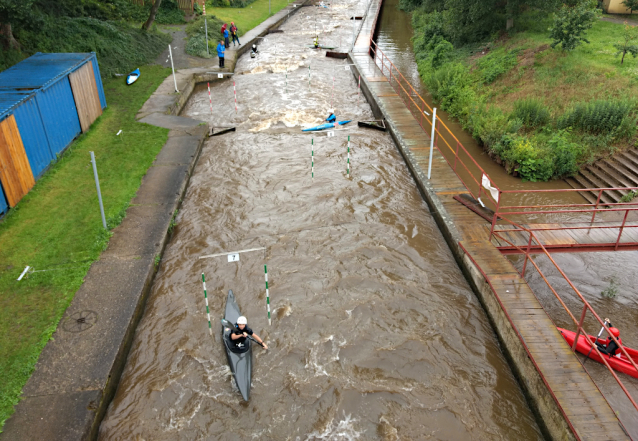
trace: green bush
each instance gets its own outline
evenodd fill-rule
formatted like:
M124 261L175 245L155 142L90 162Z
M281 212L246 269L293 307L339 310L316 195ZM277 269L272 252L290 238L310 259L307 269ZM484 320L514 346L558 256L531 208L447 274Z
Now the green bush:
M554 170L553 175L560 178L572 176L579 171L578 161L583 152L582 148L576 143L571 141L569 132L565 130L559 130L558 132L554 132L548 142L548 147L554 163Z
M504 159L514 164L514 169L520 176L523 181L547 181L553 176L554 170L553 162L550 156L546 150L540 148L532 143L531 140L525 137L517 137L511 144L511 149L504 151Z
M189 38L186 47L186 52L191 55L203 58L211 58L216 56L216 47L220 37L220 30L223 23L216 17L207 15L206 17L200 16L190 22L186 28L186 32ZM207 55L205 27L205 19L208 27L208 36L209 50Z
M525 127L536 128L546 125L550 119L550 113L547 107L539 99L532 98L518 100L514 104L514 109L510 117L512 119L519 119Z
M477 61L477 66L481 76L482 80L485 84L490 84L502 75L508 72L516 66L517 62L517 57L518 51L497 50L489 53L481 58Z
M598 100L587 103L579 103L566 113L558 120L557 125L559 129L572 128L591 134L606 134L617 130L624 137L632 136L635 131L635 117L631 117L635 107L629 101L613 100Z
M447 63L424 78L429 91L435 100L439 102L442 109L447 111L453 116L463 120L469 113L471 108L480 101L473 87L473 82L469 70L463 65L459 63Z
M155 20L159 24L179 24L184 23L184 13L178 6L176 0L162 0L157 14ZM150 14L150 2L148 2L148 9Z

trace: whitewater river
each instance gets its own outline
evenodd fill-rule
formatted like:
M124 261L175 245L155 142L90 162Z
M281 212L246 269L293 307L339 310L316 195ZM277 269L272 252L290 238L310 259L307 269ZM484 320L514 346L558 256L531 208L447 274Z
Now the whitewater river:
M282 26L284 33L268 35L260 44L258 57L241 56L232 79L212 86L215 118L211 117L206 86L197 88L183 114L221 126L235 125L238 131L206 140L177 220L177 226L163 257L120 384L100 430L100 440L196 440L257 439L261 440L542 439L538 426L503 355L487 317L456 264L389 134L358 128L354 122L328 137L326 133L302 134L302 128L320 124L330 108L335 108L339 120L373 119L369 105L358 97L356 83L344 60L325 58L325 52L309 49L316 26L322 43L347 48L352 36L351 14L362 15L362 4L338 2L331 9L306 7ZM251 327L271 346L268 351L255 347L251 399L245 403L234 386L219 333L227 290L232 289ZM262 247L266 250L242 253L239 262L228 262L227 256L199 259L203 255ZM209 336L201 274L205 273L214 335ZM272 325L267 321L264 264L268 264ZM351 176L346 173L348 135L350 139ZM236 83L238 111L234 108L233 79ZM311 175L311 154L314 152L314 180Z

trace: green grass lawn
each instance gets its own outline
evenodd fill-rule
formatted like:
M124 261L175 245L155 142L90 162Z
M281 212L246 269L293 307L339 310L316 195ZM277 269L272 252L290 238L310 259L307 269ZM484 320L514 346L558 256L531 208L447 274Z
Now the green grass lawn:
M87 133L77 139L25 197L0 223L0 429L11 414L23 387L33 370L39 355L80 286L90 266L106 247L111 233L103 231L89 151L95 152L106 216L110 230L120 223L147 170L167 140L168 130L135 122L135 114L147 99L170 73L170 69L154 66L141 67L142 74L134 85L126 87L124 78L105 80L104 85L108 107ZM27 264L36 270L20 282L15 281Z
M509 112L512 108L515 100L531 96L539 98L555 112L562 112L575 102L588 101L595 99L626 98L636 95L638 83L638 60L627 54L622 65L619 57L615 56L617 51L612 45L622 40L623 25L604 21L597 21L587 34L590 44L584 43L571 52L548 48L550 41L546 28L516 34L510 39L502 43L507 49L521 49L518 66L490 86L493 102Z
M229 25L233 21L238 29L240 37L252 29L260 24L269 17L269 1L272 15L276 13L285 7L290 3L295 3L287 0L257 0L244 8L217 7L207 4L206 9L207 14L215 15L218 18ZM213 31L219 33L221 29L217 29Z

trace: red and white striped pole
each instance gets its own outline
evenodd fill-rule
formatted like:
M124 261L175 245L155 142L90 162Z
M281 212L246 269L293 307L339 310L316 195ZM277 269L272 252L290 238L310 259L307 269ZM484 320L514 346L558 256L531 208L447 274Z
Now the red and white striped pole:
M236 88L235 81L233 81L234 94L235 104L235 108L237 114L237 103L236 92Z
M209 100L210 104L211 116L213 113L212 100L210 88L210 83L206 83L208 84L208 88Z

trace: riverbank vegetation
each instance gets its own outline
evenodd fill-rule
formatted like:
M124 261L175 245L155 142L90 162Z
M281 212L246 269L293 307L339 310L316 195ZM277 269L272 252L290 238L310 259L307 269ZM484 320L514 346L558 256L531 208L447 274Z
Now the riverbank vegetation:
M252 29L260 24L269 17L269 6L271 15L278 12L289 4L289 0L257 0L244 7L225 7L215 6L214 2L207 1L206 6L207 14L212 14L229 25L233 21L238 28L238 33L240 37ZM219 36L219 29L216 29L215 37Z
M638 63L631 55L638 50L638 28L601 20L595 2L575 1L567 4L546 0L525 3L470 0L447 0L441 3L430 0L404 0L402 6L413 11L414 46L420 73L429 91L440 107L459 120L492 157L510 172L526 180L541 181L572 175L584 164L636 144L636 120L638 109Z
M2 35L3 49L0 53L0 70L4 70L36 52L96 52L103 78L118 73L126 73L155 59L170 41L170 36L160 32L154 26L148 31L141 30L141 24L149 18L150 1L144 7L125 0L22 0L18 2L14 0L0 0L0 23L2 23ZM175 0L162 0L155 19L156 24L184 23L184 14L177 6Z
M104 88L108 106L89 131L72 144L26 196L0 221L0 373L0 430L19 399L22 388L30 376L41 352L55 330L62 315L80 287L89 268L107 246L112 231L122 220L129 203L139 187L143 177L167 139L169 130L136 122L135 115L141 106L169 74L171 70L156 66L146 66L134 86L127 86L122 78L104 80ZM95 152L108 229L103 230L93 175L89 161L89 151ZM16 279L28 264L34 270L18 283Z

